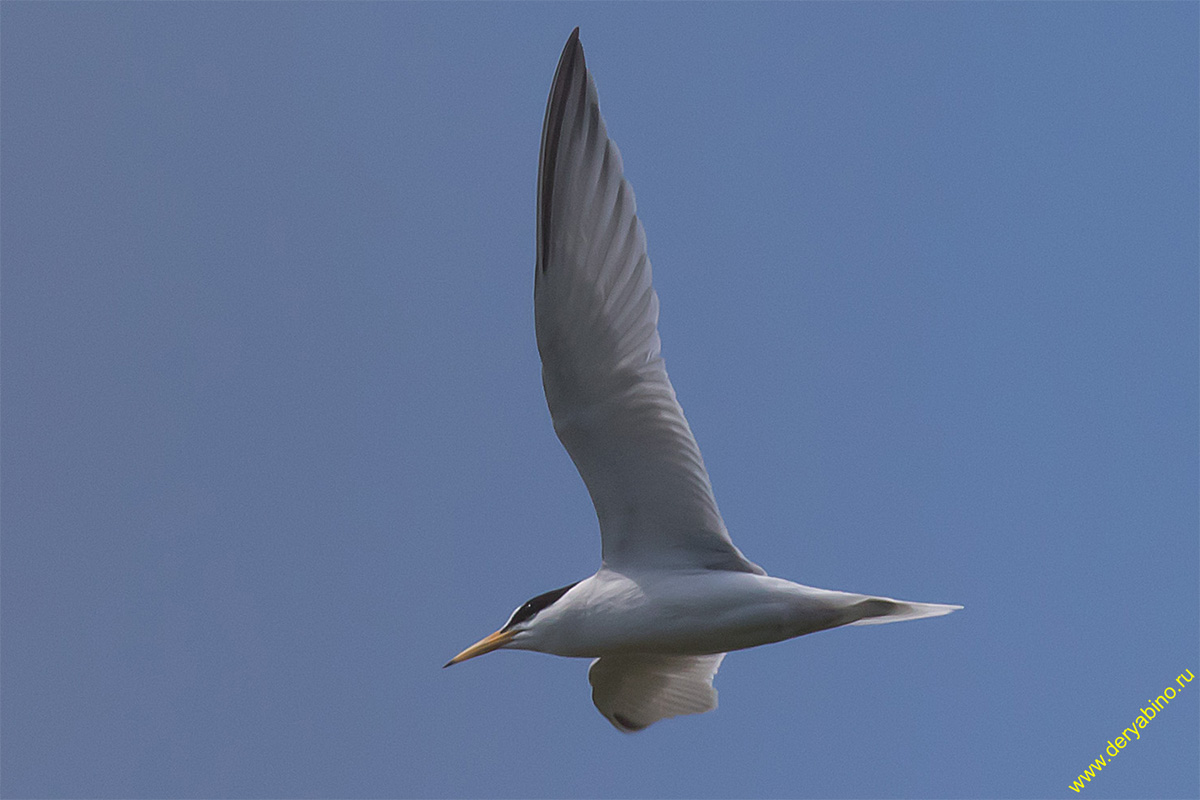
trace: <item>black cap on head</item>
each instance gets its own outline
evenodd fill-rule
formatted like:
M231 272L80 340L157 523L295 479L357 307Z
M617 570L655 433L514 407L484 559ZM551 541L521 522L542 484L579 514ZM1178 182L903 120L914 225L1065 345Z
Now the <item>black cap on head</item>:
M501 630L507 630L516 625L529 619L558 600L579 582L571 584L539 595L529 600L513 612L512 616Z

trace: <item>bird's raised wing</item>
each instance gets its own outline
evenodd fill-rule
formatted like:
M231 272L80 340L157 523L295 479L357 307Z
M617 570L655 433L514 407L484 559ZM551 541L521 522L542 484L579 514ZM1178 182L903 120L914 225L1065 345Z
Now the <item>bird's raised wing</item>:
M627 733L637 732L662 719L679 715L703 713L717 708L717 692L711 685L725 653L712 655L684 656L653 654L638 654L607 656L594 660L589 669L589 681L593 688L593 701L599 711L618 729Z
M652 285L644 234L616 145L609 139L576 29L566 44L555 75L544 122L539 169L537 264L535 282L536 329L545 391L555 430L586 484L599 517L604 563L614 569L648 567L721 569L763 573L733 546L719 513L701 454L666 374L657 330L658 300Z

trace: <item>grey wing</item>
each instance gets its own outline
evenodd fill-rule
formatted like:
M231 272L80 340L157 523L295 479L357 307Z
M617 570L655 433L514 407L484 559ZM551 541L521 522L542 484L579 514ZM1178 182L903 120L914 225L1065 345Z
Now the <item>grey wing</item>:
M652 284L644 234L616 145L609 139L576 29L563 50L547 105L539 166L537 266L535 280L535 317L544 388L556 432L586 484L599 518L604 562L611 567L705 568L763 573L734 547L719 513L702 457L665 370L657 328L658 300Z
M626 733L636 732L662 719L679 715L705 713L717 708L717 692L711 685L725 653L713 655L689 656L642 654L607 656L594 660L589 669L589 681L593 688L593 701L597 708L615 727Z

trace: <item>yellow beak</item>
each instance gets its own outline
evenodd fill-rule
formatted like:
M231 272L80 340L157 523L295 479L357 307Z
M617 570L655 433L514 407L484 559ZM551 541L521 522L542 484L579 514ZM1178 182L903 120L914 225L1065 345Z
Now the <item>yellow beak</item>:
M497 631L493 633L462 651L443 666L444 668L492 651L505 645L515 637L517 631L510 629Z

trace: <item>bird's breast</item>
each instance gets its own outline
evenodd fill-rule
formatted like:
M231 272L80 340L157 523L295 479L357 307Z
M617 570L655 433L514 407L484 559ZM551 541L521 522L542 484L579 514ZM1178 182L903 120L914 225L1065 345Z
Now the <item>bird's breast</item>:
M835 625L837 610L824 595L839 595L767 576L721 571L664 572L635 575L607 574L603 571L576 588L570 607L564 609L556 625L553 652L559 655L590 657L635 652L698 655L725 652L779 641Z

